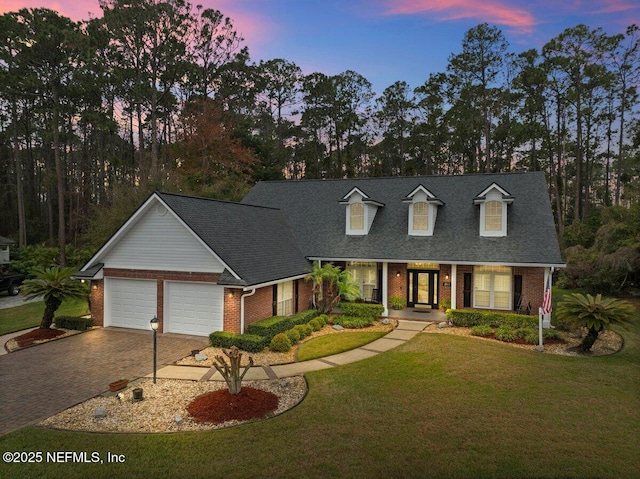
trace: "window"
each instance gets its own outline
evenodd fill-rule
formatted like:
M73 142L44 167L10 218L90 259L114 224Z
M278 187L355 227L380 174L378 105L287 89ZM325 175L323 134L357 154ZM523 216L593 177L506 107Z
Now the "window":
M376 263L368 262L349 262L345 268L352 278L359 286L361 298L369 300L378 298L373 298L373 291L376 287L377 277L377 268Z
M485 204L485 231L502 231L502 202L496 201L490 201Z
M428 211L429 207L428 203L424 202L417 202L413 204L413 230L427 231L429 223L428 222Z
M361 203L353 203L349 205L350 213L350 230L364 230L364 205Z
M277 293L276 314L279 316L288 316L294 314L293 295L293 281L288 281L277 285Z
M512 272L510 267L492 266L476 266L474 269L474 307L480 308L503 309L511 309L511 296Z

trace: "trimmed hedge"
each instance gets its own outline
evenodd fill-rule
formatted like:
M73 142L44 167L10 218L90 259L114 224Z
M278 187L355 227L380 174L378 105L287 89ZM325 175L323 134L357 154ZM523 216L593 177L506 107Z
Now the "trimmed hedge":
M342 315L333 318L333 324L340 325L345 328L352 329L359 329L371 326L374 320L373 318L354 317L350 316Z
M252 334L240 334L223 331L219 331L209 334L209 341L212 347L228 348L235 346L244 351L257 353L262 351L270 341L264 337Z
M276 335L293 328L295 325L306 324L316 317L319 314L317 310L307 310L291 316L284 317L282 316L275 316L249 324L246 328L246 334L251 334L265 337L269 341Z
M56 327L60 328L80 331L84 331L93 326L94 322L93 318L89 318L66 316L55 317L55 323Z
M453 326L462 327L471 327L481 325L487 325L493 328L498 328L502 326L507 326L513 329L526 328L537 328L539 320L537 316L526 315L504 312L471 310L465 309L449 309L446 314L447 320L451 322Z
M297 344L300 340L300 331L294 328L288 330L284 332L288 337L292 345L293 345Z
M345 316L364 318L370 318L374 320L380 317L384 311L384 306L380 304L359 303L349 302L340 302L340 308L343 312Z

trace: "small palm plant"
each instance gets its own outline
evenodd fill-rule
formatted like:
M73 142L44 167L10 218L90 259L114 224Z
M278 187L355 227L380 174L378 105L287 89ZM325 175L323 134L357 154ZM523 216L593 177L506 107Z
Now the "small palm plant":
M24 281L21 292L27 299L34 299L42 297L45 303L45 308L42 320L40 326L41 329L49 329L53 321L55 313L63 301L70 299L86 299L88 296L88 288L80 282L71 278L75 270L72 268L62 268L58 266L53 266L45 269L41 268L37 268L32 271L34 278Z
M333 308L339 304L341 297L344 297L349 300L355 299L360 296L359 285L354 281L349 272L340 270L340 268L329 263L326 263L321 267L314 263L313 271L306 279L313 282L314 305L323 313L327 314L331 312Z
M578 327L586 327L588 331L580 346L582 352L590 351L600 332L615 324L624 325L634 319L635 310L631 302L609 298L604 298L599 293L595 297L589 294L585 295L578 293L572 293L566 299L558 304L557 317L563 321L567 321Z

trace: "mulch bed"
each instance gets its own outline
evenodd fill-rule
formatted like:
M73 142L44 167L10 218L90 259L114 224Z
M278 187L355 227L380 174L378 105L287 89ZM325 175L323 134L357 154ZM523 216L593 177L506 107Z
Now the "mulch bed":
M14 338L21 347L32 343L35 341L50 340L62 335L63 335L67 332L65 331L53 328L49 328L45 329L38 328L33 330L29 332Z
M202 422L220 423L233 420L246 420L265 417L277 409L278 405L278 397L272 393L249 387L243 387L239 393L235 395L229 393L228 389L222 389L210 392L197 397L186 408L195 421Z

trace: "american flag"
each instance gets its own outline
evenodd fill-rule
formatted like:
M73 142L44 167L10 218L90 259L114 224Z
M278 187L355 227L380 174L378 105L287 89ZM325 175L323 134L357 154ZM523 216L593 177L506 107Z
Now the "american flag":
M547 278L542 305L542 313L547 314L552 311L551 296L551 290L550 279L551 281L550 275Z

